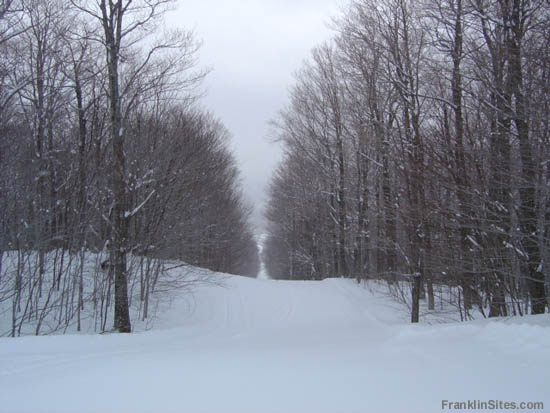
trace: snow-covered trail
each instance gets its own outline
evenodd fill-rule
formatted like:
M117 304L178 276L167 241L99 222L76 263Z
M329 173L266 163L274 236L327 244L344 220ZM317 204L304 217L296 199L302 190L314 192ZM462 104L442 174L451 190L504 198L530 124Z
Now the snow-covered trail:
M478 322L432 326L406 324L406 316L384 298L376 297L350 280L334 279L321 282L288 282L229 277L225 287L205 286L196 291L192 300L179 300L156 322L154 330L129 335L61 336L0 339L0 412L397 412L441 412L442 401L497 400L516 402L542 401L549 408L548 379L550 375L550 319L548 315L501 322Z

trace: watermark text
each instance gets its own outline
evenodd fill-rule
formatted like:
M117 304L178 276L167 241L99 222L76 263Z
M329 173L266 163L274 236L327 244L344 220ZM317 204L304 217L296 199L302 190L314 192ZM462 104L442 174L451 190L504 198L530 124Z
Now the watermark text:
M488 400L484 401L480 400L458 401L446 400L442 400L441 405L441 410L534 410L544 410L544 402L520 402L497 400Z

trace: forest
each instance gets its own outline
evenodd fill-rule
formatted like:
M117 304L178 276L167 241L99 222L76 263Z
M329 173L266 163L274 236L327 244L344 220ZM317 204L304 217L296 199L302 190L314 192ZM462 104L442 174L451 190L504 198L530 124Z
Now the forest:
M469 320L474 313L489 317L545 313L548 305L550 242L550 3L542 0L353 0L332 22L334 37L313 50L310 57L297 72L288 103L273 122L275 139L284 145L285 157L271 181L267 236L262 257L272 278L321 280L333 276L385 280L396 295L408 303L412 322L419 322L420 302L425 302L429 312L441 303L452 304L463 320Z
M549 405L550 317L550 0L0 0L0 411L12 413L194 413L320 413L349 412L418 413L476 410L546 411Z
M227 273L255 276L259 269L258 249L249 219L250 209L242 194L236 161L229 147L230 133L215 116L200 106L201 82L208 72L196 65L200 44L191 31L164 29L163 18L174 1L1 0L0 4L0 252L0 317L11 319L11 336L19 335L26 324L32 324L37 336L50 318L48 331L63 331L73 325L81 329L81 314L86 310L102 321L96 329L101 332L112 328L105 320L114 316L114 330L131 332L129 286L138 286L137 300L146 303L150 292L158 287L165 263L171 260ZM91 267L87 264L91 257L97 262Z

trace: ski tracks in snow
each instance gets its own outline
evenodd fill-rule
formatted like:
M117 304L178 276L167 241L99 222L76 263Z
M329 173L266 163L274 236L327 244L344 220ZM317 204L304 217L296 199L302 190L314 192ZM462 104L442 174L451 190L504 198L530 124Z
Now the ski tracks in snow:
M548 349L550 345L550 321L547 315L516 320L442 325L409 325L404 319L403 311L352 280L330 279L318 282L258 280L239 277L227 277L225 288L206 284L196 290L193 297L176 301L168 312L161 314L153 330L135 334L83 335L0 339L0 397L3 411L22 413L123 412L144 413L155 411L178 413L182 411L235 413L264 412L275 413L384 411L393 413L441 411L441 399L458 400L496 398L523 401L547 401ZM526 385L526 376L534 378Z

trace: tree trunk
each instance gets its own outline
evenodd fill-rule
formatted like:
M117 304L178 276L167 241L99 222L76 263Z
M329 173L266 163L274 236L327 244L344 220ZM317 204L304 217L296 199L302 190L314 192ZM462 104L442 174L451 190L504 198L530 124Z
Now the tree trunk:
M422 283L422 278L420 274L413 274L412 293L412 297L411 320L412 323L419 323L419 315L420 291Z
M537 221L536 167L529 138L529 131L528 116L523 89L522 50L522 43L524 32L524 26L523 3L519 0L513 0L510 19L511 25L510 34L507 44L510 54L509 75L515 106L514 121L518 136L522 178L519 190L520 199L519 218L520 227L522 231L522 245L527 257L528 277L527 282L531 298L532 314L545 314L547 302L544 286L545 279L542 269L540 249L538 243L538 237L539 231Z
M123 9L122 0L114 4L109 0L109 12L107 9L106 0L101 0L102 20L105 36L106 53L109 83L109 97L111 120L111 134L114 159L114 168L111 182L114 201L112 228L112 241L110 247L111 262L114 268L115 300L114 328L123 333L131 332L128 298L127 273L127 262L128 224L125 214L127 193L126 182L126 162L124 148L124 130L122 122L121 99L119 87L119 55L121 43L121 29L123 17Z

